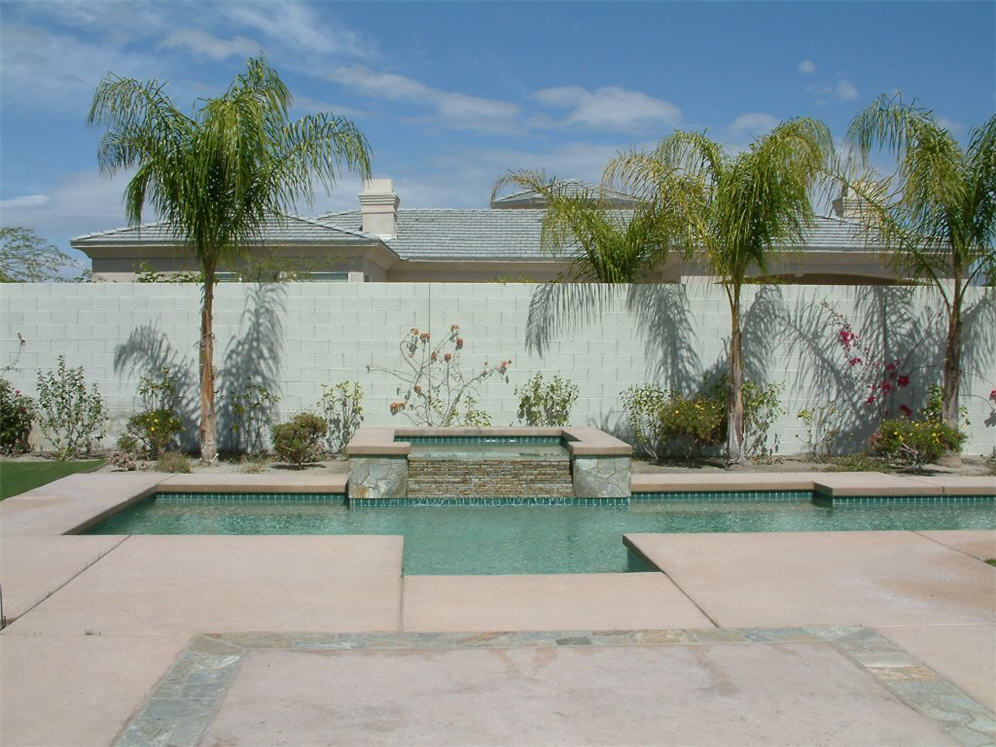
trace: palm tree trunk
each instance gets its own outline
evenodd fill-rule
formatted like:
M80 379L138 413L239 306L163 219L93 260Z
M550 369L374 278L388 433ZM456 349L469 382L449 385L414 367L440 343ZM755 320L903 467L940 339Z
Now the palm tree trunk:
M215 272L214 264L205 263L202 313L201 318L200 361L201 403L201 420L199 432L201 451L201 462L205 464L213 462L217 454L215 431L216 431L216 417L214 391L213 342L213 291Z
M730 296L731 316L731 335L728 372L729 386L727 409L727 465L743 465L746 461L743 445L744 437L744 417L742 392L743 386L743 363L742 340L740 317L739 288Z
M962 322L961 317L961 300L960 289L956 284L949 314L949 321L944 358L941 409L942 420L954 428L958 428L959 413L958 402L961 375L960 356Z

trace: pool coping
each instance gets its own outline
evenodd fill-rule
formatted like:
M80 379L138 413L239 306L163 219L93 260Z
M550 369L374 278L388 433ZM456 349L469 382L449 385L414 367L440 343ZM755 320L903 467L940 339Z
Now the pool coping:
M170 475L163 473L93 473L72 475L0 502L0 535L58 535L82 533L120 510L157 492L258 493L286 492L314 494L321 493L346 494L348 474L325 472L280 475L266 474ZM947 476L911 477L869 472L843 473L767 473L700 475L657 473L635 473L631 479L632 493L673 493L803 490L831 499L949 496L996 496L996 477Z

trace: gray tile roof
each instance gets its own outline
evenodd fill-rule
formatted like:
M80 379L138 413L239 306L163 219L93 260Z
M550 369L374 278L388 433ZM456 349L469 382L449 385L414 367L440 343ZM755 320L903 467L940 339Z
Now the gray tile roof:
M385 241L403 260L549 260L550 256L540 249L540 230L544 211L540 209L491 210L487 209L415 209L398 210L398 236ZM865 250L865 239L855 224L832 217L817 217L812 228L806 230L805 251L860 252ZM359 231L361 218L359 210L326 214L315 219L319 222L345 230Z
M636 198L618 191L599 187L580 180L559 180L558 185L562 195L576 196L580 194L591 195L600 195L606 204L616 207L636 207L639 202ZM527 189L492 200L489 205L494 209L542 208L546 205L546 198L533 190Z
M264 244L365 244L380 242L378 237L362 233L359 228L353 229L331 226L313 219L296 216L273 216L263 225L262 240ZM162 222L144 224L140 226L121 228L90 234L72 239L72 245L77 248L92 246L148 244L146 245L176 245L180 243L176 235Z

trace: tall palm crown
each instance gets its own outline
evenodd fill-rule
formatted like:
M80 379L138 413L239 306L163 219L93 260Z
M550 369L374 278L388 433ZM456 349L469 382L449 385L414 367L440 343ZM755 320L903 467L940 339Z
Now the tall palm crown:
M729 376L727 461L733 465L745 461L743 446L743 364L740 299L743 284L752 272L767 274L770 251L785 244L801 245L804 230L814 218L810 192L823 176L833 145L828 128L817 120L802 118L785 121L744 151L733 156L702 133L679 131L662 140L652 152L624 152L607 166L604 177L641 198L654 218L660 244L678 248L689 258L701 257L719 278L726 293L731 311L731 336L729 356Z
M593 189L584 188L572 183L549 179L541 172L518 170L507 173L493 186L492 199L507 185L515 185L534 192L545 200L545 212L542 220L540 242L541 248L553 255L562 256L568 261L568 279L581 282L625 283L637 281L661 256L661 245L657 242L653 222L644 211L635 213L620 209Z
M259 239L266 220L290 212L299 196L311 203L314 178L330 191L343 168L370 177L370 148L363 134L348 120L324 113L291 121L287 118L292 96L275 71L262 58L251 59L222 96L202 101L192 117L182 113L165 92L165 84L155 80L145 83L109 74L97 87L87 122L105 129L97 152L101 170L109 175L123 168L138 168L124 192L128 222L138 224L147 201L201 263L205 275L200 350L202 418L200 432L202 460L210 461L216 454L212 330L213 285L219 261L234 256Z
M936 121L931 111L913 103L905 103L900 96L879 98L854 118L848 130L848 141L859 150L865 169L873 149L885 150L897 159L896 173L886 180L876 180L869 169L859 176L843 173L842 181L863 200L866 226L888 249L902 274L935 285L948 313L942 392L942 418L956 428L958 424L958 395L961 377L961 345L962 315L965 292L979 278L996 279L996 115L970 133L968 146L964 151L949 131Z

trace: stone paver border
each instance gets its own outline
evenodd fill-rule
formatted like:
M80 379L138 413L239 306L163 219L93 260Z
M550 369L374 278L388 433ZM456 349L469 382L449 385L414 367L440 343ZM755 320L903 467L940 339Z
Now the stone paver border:
M996 738L996 715L927 665L873 629L862 627L812 627L804 628L684 629L662 630L456 633L273 634L263 633L196 635L159 683L141 709L127 725L115 744L119 747L138 747L150 744L196 745L208 728L237 673L242 657L256 650L267 649L300 652L375 650L428 650L480 648L561 647L573 646L624 647L676 645L826 643L848 658L902 702L933 721L956 741L965 745L991 744Z

